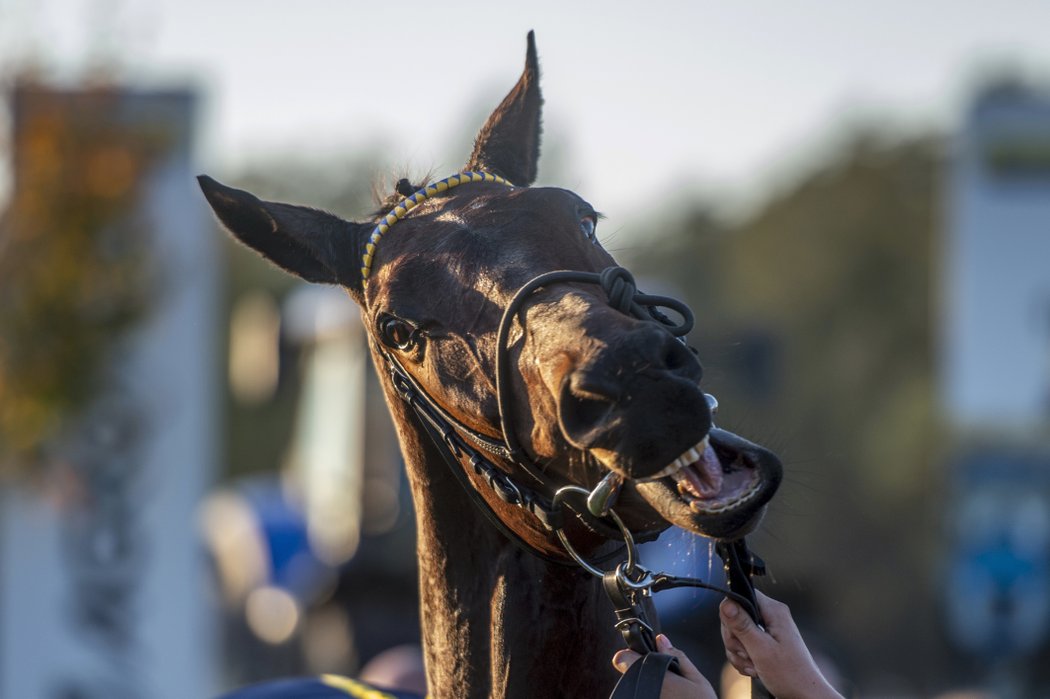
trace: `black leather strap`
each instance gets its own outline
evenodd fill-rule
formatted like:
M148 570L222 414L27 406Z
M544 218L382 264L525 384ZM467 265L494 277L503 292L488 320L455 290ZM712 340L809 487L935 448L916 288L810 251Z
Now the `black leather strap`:
M644 656L656 651L655 635L659 632L657 614L650 597L644 597L637 591L626 589L619 580L618 572L614 570L606 573L603 577L603 587L613 605L617 621L615 626L620 631L625 642L630 649Z
M617 620L616 627L621 633L629 648L643 656L634 663L616 685L610 699L658 699L665 675L669 671L680 673L679 663L674 656L656 652L655 636L658 632L657 615L650 596L624 585L620 578L619 570L606 573L603 577L603 587L613 605Z
M658 699L665 676L668 671L679 672L678 658L668 654L652 652L645 655L628 668L615 687L609 699Z
M747 603L741 605L757 625L762 626L763 622L755 595L753 580L753 576L766 574L765 565L761 559L750 551L744 538L732 542L720 541L716 543L716 553L722 558L728 587L734 593L734 599L743 598ZM752 679L751 692L752 699L776 699L764 685L758 677Z

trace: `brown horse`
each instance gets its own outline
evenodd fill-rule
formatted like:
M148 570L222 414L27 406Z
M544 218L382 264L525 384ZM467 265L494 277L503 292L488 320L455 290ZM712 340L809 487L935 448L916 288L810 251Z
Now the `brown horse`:
M240 240L282 268L309 281L343 286L359 305L406 463L417 515L423 636L430 697L606 697L617 677L608 660L620 643L599 578L574 564L558 536L559 529L580 556L592 561L615 556L623 542L618 527L604 525L578 501L563 508L554 494L568 484L591 490L605 478L606 494L626 529L644 540L673 525L704 536L734 540L753 529L781 479L781 465L772 453L712 426L711 409L701 389L701 365L663 316L648 309L653 300L639 293L594 235L599 214L578 194L559 188L532 188L539 156L541 99L535 45L530 32L524 73L480 130L464 174L422 188L399 182L400 201L389 215L359 224L301 206L268 202L201 176L200 185L222 223ZM584 274L546 275L562 269Z

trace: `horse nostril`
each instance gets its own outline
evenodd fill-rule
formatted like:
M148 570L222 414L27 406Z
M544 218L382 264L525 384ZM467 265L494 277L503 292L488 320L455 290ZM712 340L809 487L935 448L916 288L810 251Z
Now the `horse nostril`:
M665 352L664 361L664 366L669 370L673 371L684 366L684 362L680 352L673 345L678 343L671 343Z
M580 434L591 431L605 420L612 408L612 404L608 401L570 396L569 400L563 405L562 412L563 422L570 434Z
M663 365L667 370L677 373L695 372L695 377L698 382L702 375L702 369L695 355L686 345L676 339L670 339L665 346L663 358Z
M616 387L605 385L600 382L588 381L587 377L576 372L563 386L558 408L559 418L563 432L576 446L583 448L589 447L595 433L608 422L610 414L615 406L617 395Z

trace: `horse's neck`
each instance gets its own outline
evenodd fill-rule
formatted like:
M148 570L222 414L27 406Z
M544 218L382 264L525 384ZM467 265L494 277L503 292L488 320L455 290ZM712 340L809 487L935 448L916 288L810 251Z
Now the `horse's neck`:
M452 475L427 437L411 424L402 422L400 429L416 509L423 639L430 695L433 699L463 699L535 697L607 697L616 678L609 661L618 644L611 607L600 589L600 581L577 569L544 562L509 543L479 512Z

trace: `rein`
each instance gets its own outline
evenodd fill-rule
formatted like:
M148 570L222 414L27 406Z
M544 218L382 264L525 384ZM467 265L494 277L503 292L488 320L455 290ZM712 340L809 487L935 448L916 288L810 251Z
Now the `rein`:
M639 293L628 270L614 265L599 273L567 270L547 272L528 281L515 293L502 315L497 334L496 386L501 438L497 440L466 425L435 401L388 349L373 341L373 347L384 360L393 386L399 397L413 410L452 473L482 514L515 545L548 562L578 567L603 580L603 588L614 605L618 629L629 647L643 656L620 679L610 699L646 699L658 697L666 671L678 671L676 658L656 652L656 616L652 601L653 593L684 586L721 592L740 604L757 624L762 624L751 578L765 573L764 564L748 550L744 540L716 543L716 552L724 561L728 590L699 579L651 572L640 564L635 542L653 539L667 527L636 533L630 531L612 508L623 477L611 472L591 491L571 484L557 489L552 497L521 483L495 464L489 457L517 466L546 491L552 488L541 467L526 455L512 427L510 332L525 303L536 291L561 283L599 284L613 308L641 320L655 322L684 343L684 337L693 328L694 317L687 305L673 298ZM366 290L377 246L382 237L411 210L430 197L469 182L494 182L514 188L508 180L485 172L463 172L432 183L405 198L375 226L366 245L361 268L363 284ZM499 517L477 490L463 468L466 463L499 500L529 512L546 531L556 534L570 559L559 558L537 549ZM590 562L579 554L565 533L564 509L568 507L583 525L611 542L622 539L624 545ZM752 684L752 698L771 697L757 678ZM622 557L623 561L607 572L596 565ZM669 308L683 319L677 324L658 309ZM569 501L578 495L584 499L584 508L573 507ZM713 407L718 402L707 396ZM524 316L518 321L524 329Z

